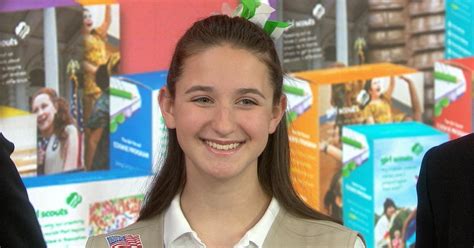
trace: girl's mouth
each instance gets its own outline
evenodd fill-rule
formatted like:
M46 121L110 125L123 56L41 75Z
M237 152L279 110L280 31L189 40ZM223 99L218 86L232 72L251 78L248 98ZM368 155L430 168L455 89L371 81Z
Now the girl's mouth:
M237 149L239 146L245 142L234 142L225 144L221 144L208 140L203 140L209 147L217 150L226 151Z

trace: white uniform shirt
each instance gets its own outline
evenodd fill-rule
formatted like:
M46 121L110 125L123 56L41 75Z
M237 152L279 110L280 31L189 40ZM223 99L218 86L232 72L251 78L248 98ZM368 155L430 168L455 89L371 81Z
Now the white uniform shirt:
M65 127L65 131L67 135L67 138L64 145L68 146L66 157L70 160L66 161L61 155L62 150L61 143L58 137L54 134L50 137L47 146L45 153L44 170L44 174L51 174L64 172L74 170L80 169L82 165L78 164L79 158L79 149L78 130L74 125L70 124Z
M178 194L172 201L169 208L166 211L164 217L164 248L206 248L206 246L199 238L196 232L192 230L182 211L180 204L180 195ZM273 197L266 211L262 217L242 238L233 248L261 248L268 233L280 209L280 205L276 199ZM360 238L357 237L354 248L366 248Z

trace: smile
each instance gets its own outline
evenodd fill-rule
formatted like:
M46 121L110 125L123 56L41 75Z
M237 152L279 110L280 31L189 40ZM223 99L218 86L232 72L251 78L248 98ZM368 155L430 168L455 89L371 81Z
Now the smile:
M37 119L37 123L39 124L43 124L46 120L46 117L39 116Z
M219 144L208 140L204 140L205 143L210 147L217 150L227 151L235 149L239 147L242 143L240 142L231 143L227 144Z

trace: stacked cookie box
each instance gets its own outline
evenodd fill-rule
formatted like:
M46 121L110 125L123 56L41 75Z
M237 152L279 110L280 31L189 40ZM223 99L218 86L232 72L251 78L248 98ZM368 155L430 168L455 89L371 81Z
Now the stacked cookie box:
M434 62L444 58L445 22L445 13L444 0L411 0L408 4L408 8L409 21L406 28L409 35L407 45L407 49L409 57L408 64L409 66L424 72L425 84L425 120L433 120L434 90L433 70Z
M388 62L402 64L406 64L408 59L406 45L406 33L405 26L407 22L406 4L406 0L369 0L368 25L369 29L368 36L368 52L367 63Z

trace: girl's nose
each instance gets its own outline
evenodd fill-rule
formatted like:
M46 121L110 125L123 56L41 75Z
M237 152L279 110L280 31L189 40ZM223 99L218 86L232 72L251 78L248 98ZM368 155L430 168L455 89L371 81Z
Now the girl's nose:
M235 122L232 109L230 107L222 106L218 106L220 107L216 107L214 114L212 117L212 127L215 132L222 136L224 136L228 135L234 131L235 126Z

